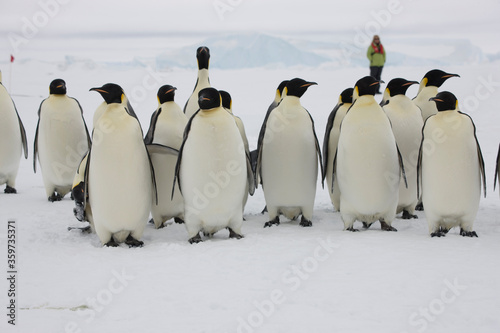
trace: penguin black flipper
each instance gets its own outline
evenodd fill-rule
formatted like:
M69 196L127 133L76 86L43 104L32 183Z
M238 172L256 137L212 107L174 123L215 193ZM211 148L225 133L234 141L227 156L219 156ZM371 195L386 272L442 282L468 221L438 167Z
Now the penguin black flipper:
M405 187L408 188L408 184L406 176L406 174L404 166L404 162L398 146L396 143L397 152L400 169L400 177L401 175L405 183Z
M497 178L499 182L499 187L500 185L500 145L499 143L499 147L497 155L496 164L495 172L494 183L494 191L496 187Z
M151 117L150 124L148 131L144 140L146 145L152 144L156 127L157 120L162 110L161 107L159 109L154 111Z
M34 142L33 157L33 167L35 174L36 172L36 160L38 152L38 135L39 131L40 117L41 109L42 105L46 99L44 99L41 103L39 107L39 109L37 113L38 115L38 119L36 129Z
M312 129L314 136L316 149L319 161L320 168L321 172L322 186L324 189L324 180L326 176L325 175L324 168L322 162L323 159L322 158L321 150L317 136L315 130L314 121L311 115L308 111L309 110L304 109L310 117L312 125Z
M246 152L246 159L247 177L247 181L249 185L248 193L249 193L252 197L255 192L256 187L254 174L253 169L252 162L250 154L247 154Z
M255 169L254 173L255 175L255 179L256 189L258 186L259 182L259 178L261 170L261 166L262 160L261 162L262 154L262 147L265 135L267 124L268 119L271 113L279 104L280 103L275 103L273 102L268 108L262 125L260 130L258 139L256 153L253 155L256 156ZM260 177L260 182L262 185L262 180Z
M457 112L461 114L467 116L470 120L473 127L474 138L475 138L477 148L478 160L480 168L480 171L482 179L482 184L484 193L484 197L486 197L486 181L485 168L484 161L482 153L476 134L476 128L474 123L471 117L467 114L460 111Z
M12 98L11 98L18 120L19 124L22 142L25 159L29 158L28 157L28 151L27 138L25 128L22 122L16 107L15 103ZM0 85L2 85L3 87L3 85L0 81Z
M424 139L424 131L427 120L434 116L429 116L424 122L424 124L422 128L422 137L420 145L419 152L417 160L417 198L421 198L421 188L420 190L421 184L421 180L422 174L421 176L422 170L422 155Z
M77 104L79 108L81 113L82 119L84 125L87 138L88 147L90 148L92 143L90 135L83 115L83 110L80 104L77 99L70 97L68 97L74 100Z
M183 141L179 150L178 157L175 169L174 181L173 181L171 198L173 198L175 190L175 185L178 180L180 173L180 168L182 159L182 155L185 143L187 141L193 119L197 116L201 109L198 109L189 120L187 124L186 125L183 136ZM179 190L182 195L182 191L181 186L179 181Z
M327 170L327 165L329 156L328 152L329 148L329 140L331 131L333 128L333 126L336 114L338 110L344 103L342 102L337 104L331 112L327 121L327 122L324 139L323 144L323 162L322 166L325 171ZM324 181L326 177L326 172L324 173L322 177L322 181Z
M249 157L250 155L250 159L252 170L254 177L254 185L255 183L255 174L257 165L258 153L258 149L254 149L256 150L251 151Z

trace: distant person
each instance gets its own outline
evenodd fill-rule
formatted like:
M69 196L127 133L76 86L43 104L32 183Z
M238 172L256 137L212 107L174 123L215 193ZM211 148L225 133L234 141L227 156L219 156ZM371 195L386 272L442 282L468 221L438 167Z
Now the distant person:
M381 81L381 75L383 67L385 63L386 57L386 53L384 48L380 41L380 37L374 34L372 42L367 51L367 57L370 61L370 75L377 80ZM380 94L380 84L376 93Z

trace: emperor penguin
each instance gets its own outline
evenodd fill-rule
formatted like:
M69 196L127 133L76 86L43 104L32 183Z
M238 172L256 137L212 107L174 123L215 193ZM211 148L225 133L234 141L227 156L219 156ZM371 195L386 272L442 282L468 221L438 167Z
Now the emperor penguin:
M118 246L121 241L132 247L143 246L141 239L151 208L153 189L155 188L154 173L143 138L143 133L139 122L130 104L124 104L125 94L119 85L109 83L97 88L93 88L89 91L97 91L105 100L107 107L96 122L93 132L94 143L89 153L85 175L85 194L92 209L92 213L95 230L102 244L106 246Z
M198 74L196 83L193 91L191 95L186 103L184 107L184 112L189 119L199 108L198 103L198 95L201 90L208 87L211 87L209 79L209 65L210 53L209 48L205 46L202 46L197 49L196 55L198 66Z
M224 228L228 229L230 238L243 238L241 230L243 218L243 211L242 207L244 191L248 181L252 179L251 167L243 148L243 141L233 116L222 107L220 93L215 88L204 88L199 93L199 109L190 119L186 128L176 167L176 178L173 183L178 179L184 199L185 212L184 217L190 243L197 243L202 241L200 231L209 236Z
M333 173L334 161L337 149L338 140L340 132L340 126L342 121L348 110L351 106L353 101L353 88L346 88L339 96L337 104L331 112L327 121L326 129L323 144L323 168L325 171L324 178L326 178L328 191L332 203L336 211L340 211L340 191L338 186L337 175Z
M417 192L417 173L418 153L422 136L423 121L420 109L414 104L410 98L405 95L409 87L419 82L411 81L401 78L395 78L389 82L384 92L382 104L383 108L392 125L392 130L403 161L407 183L403 182L399 182L399 199L396 214L402 213L402 218L406 219L419 218L414 213L418 201Z
M91 146L91 141L83 115L83 111L77 99L65 95L67 90L65 81L61 79L55 79L50 84L49 88L50 96L41 102L38 112L38 120L34 143L33 166L35 174L37 157L40 164L47 197L50 202L59 201L71 190L74 176L80 162Z
M269 221L265 223L264 227L280 224L279 215L282 214L289 219L295 219L302 214L300 225L304 227L312 226L312 219L318 173L318 163L320 164L322 177L321 153L314 127L313 119L309 112L301 105L300 98L311 85L316 85L317 83L296 78L289 81L284 90L284 97L277 107L270 111L262 126L257 166L258 177L260 177L269 215Z
M382 108L375 100L374 96L380 82L369 75L357 81L354 88L353 98L354 102L342 121L339 138L334 173L337 173L340 192L340 211L344 226L344 230L357 231L353 226L356 220L363 222L369 227L373 223L379 219L382 229L388 231L398 231L391 225L394 220L398 203L400 175L402 170L395 138L388 118Z
M459 226L461 236L478 237L473 228L473 223L478 210L481 193L481 177L485 198L486 196L486 186L484 162L479 144L476 135L476 128L470 116L459 111L457 98L450 92L444 91L429 99L436 104L438 113L428 118L424 124L422 141L419 154L419 173L422 197L430 235L439 237L444 236L452 227Z
M175 188L173 197L171 199L171 185L174 179L178 153L183 141L183 134L188 121L187 116L183 113L181 108L174 100L176 88L170 85L165 85L160 87L157 94L158 102L158 108L152 115L149 129L145 139L146 145L159 145L170 148L178 152L177 154L166 154L156 153L150 154L155 173L156 182L158 190L158 198L152 197L152 208L151 212L156 229L163 227L165 222L172 218L178 223L183 223L184 217L184 200L177 184Z
M222 104L223 108L231 114L234 118L236 124L243 140L243 144L247 158L250 159L249 143L246 135L245 128L243 122L240 117L234 115L232 109L232 100L231 95L227 92L223 90L218 90L221 96ZM253 193L250 189L251 187L255 187L254 179L252 179L247 185L244 192L243 201L243 210L246 205L248 198L249 192Z
M88 163L88 158L89 154L87 153L83 158L75 174L73 182L72 191L72 195L74 199L75 207L73 208L73 212L76 219L81 222L89 222L89 225L84 227L68 227L68 230L78 229L82 231L95 232L93 220L91 207L85 189L85 174Z
M420 82L419 88L417 96L413 99L414 103L421 109L421 114L424 121L430 116L438 112L436 106L434 102L430 101L430 98L436 96L438 92L438 88L448 79L452 77L461 77L457 74L450 74L438 69L433 69L425 74L425 75Z
M15 186L16 179L22 154L24 150L24 156L27 160L28 156L27 139L25 129L13 100L2 83L2 77L0 72L0 159L0 185L6 184L6 188L4 189L4 193L17 193Z

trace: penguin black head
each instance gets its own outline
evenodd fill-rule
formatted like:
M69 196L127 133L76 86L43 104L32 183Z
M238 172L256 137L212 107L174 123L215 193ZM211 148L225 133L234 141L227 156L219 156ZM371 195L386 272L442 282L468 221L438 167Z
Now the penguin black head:
M415 81L409 81L405 79L401 78L397 78L393 79L387 84L386 91L388 91L390 97L392 97L398 95L405 95L407 90L411 85L415 84L419 84L419 82Z
M457 74L450 74L438 69L433 69L425 74L424 79L423 77L422 82L423 86L431 86L440 87L448 78L455 77L461 77Z
M196 55L198 63L198 67L200 70L203 69L208 69L209 67L210 52L208 47L204 46L202 46L197 49Z
M295 78L291 80L286 84L286 90L283 91L285 91L287 96L295 96L300 98L306 91L311 85L317 85L317 83L313 82L309 82L304 80L300 78Z
M280 97L282 96L284 88L285 88L290 81L289 80L285 80L283 81L279 84L279 85L277 89L278 92Z
M177 88L170 85L163 85L163 86L159 88L157 95L158 100L160 104L164 104L162 103L174 101L175 91Z
M353 93L354 89L352 88L346 88L340 95L340 101L343 103L352 103L353 101Z
M454 110L458 108L458 101L454 94L450 92L446 91L442 91L444 92L439 92L436 96L429 99L429 101L434 101L439 112L440 111L447 111Z
M107 104L117 103L121 103L123 98L124 94L123 90L119 85L111 83L108 83L98 88L92 88L88 91L95 91L99 92Z
M221 90L219 90L222 102L222 106L227 109L230 110L232 106L232 101L231 96L228 92Z
M51 94L62 95L66 94L67 89L66 88L66 84L64 80L60 79L54 79L50 84L49 89L49 93Z
M198 97L198 102L200 109L205 110L216 108L221 106L221 96L218 90L214 88L204 88L199 92Z
M369 76L365 76L357 81L354 89L357 94L358 97L365 95L370 95L374 96L378 90L380 83L384 83L385 82L381 80L379 81L374 78L375 77Z

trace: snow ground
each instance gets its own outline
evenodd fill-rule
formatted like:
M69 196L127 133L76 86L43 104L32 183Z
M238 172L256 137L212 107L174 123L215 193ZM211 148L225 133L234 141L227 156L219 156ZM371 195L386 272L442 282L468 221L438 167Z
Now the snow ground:
M88 89L109 82L121 84L132 102L146 133L150 116L156 107L156 91L163 83L177 86L176 102L182 107L192 91L196 78L196 70L175 68L159 73L141 67L121 68L99 65L87 67L83 62L66 68L55 63L31 60L14 64L12 93L28 134L30 145L29 160L22 160L17 182L18 195L0 194L0 220L17 220L18 282L18 315L16 328L7 325L5 314L1 322L2 332L130 332L138 330L152 332L447 332L498 332L500 328L500 269L497 264L500 245L499 194L493 191L493 173L499 141L500 62L445 66L440 69L462 75L446 82L441 89L452 91L475 122L486 165L488 196L482 199L474 227L480 238L462 238L455 229L442 239L429 238L424 212L418 212L419 220L395 220L396 233L381 232L377 226L358 233L344 232L339 213L334 213L326 190L318 186L312 228L300 228L297 222L282 223L279 227L263 228L268 216L259 214L265 204L261 188L248 201L243 229L245 239L229 240L224 230L202 244L190 245L184 225L170 225L160 231L148 224L143 238L144 248L102 248L97 236L66 231L67 226L80 226L72 214L73 202L68 198L55 204L46 201L41 174L32 172L32 147L39 103L47 96L49 82L58 76L66 80L69 95L79 99L89 126L95 109L102 101L100 96ZM318 138L322 141L327 118L341 91L369 73L365 67L326 66L317 68L260 68L210 71L211 85L232 93L234 113L243 119L251 148L255 147L260 126L278 84L284 79L299 77L319 83L307 91L301 101L315 119ZM395 76L418 81L432 66L386 66L382 77L387 82ZM7 279L1 278L2 307L5 312ZM5 244L8 227L2 223L0 239ZM408 95L415 96L416 86L409 88ZM211 63L218 60L213 53Z

